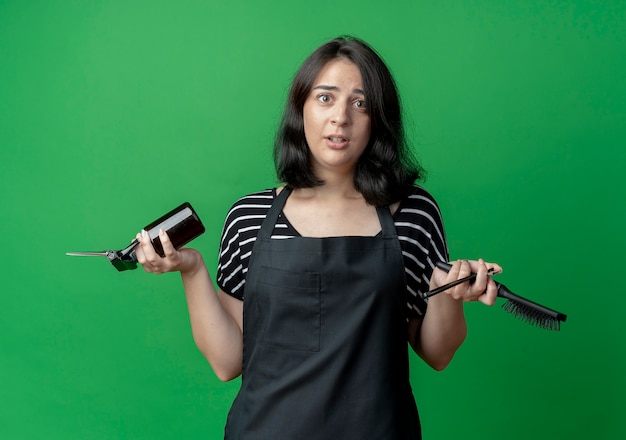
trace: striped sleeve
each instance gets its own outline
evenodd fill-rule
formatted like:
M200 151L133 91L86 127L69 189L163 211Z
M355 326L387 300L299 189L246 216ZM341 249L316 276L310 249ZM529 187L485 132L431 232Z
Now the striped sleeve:
M248 267L248 263L256 237L274 199L274 190L265 190L242 198L235 202L227 214L222 234L218 259L217 278L217 286L228 294L239 299L243 299L244 285Z
M420 316L425 313L427 305L422 295L429 290L430 277L431 277L436 261L448 261L448 250L444 231L442 217L438 205L430 194L423 187L415 186L412 194L401 202L399 209L394 216L394 220L404 259L406 280L407 284L406 301L409 317Z

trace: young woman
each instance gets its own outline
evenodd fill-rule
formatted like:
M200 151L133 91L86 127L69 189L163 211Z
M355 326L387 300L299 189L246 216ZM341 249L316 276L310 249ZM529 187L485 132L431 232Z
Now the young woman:
M487 270L501 270L500 266L479 261L456 261L448 273L435 268L435 262L449 259L439 208L429 193L414 183L422 171L409 154L404 135L398 93L390 71L374 49L356 38L339 38L326 43L309 56L295 76L275 145L275 163L282 186L238 199L226 217L217 274L217 293L199 251L186 248L175 251L165 233L160 233L166 257L158 257L145 233L138 234L137 258L147 272L179 271L183 279L195 341L219 378L225 381L242 375L242 386L229 414L225 432L226 439L421 439L420 421L410 385L407 342L427 364L438 370L446 367L467 335L462 303L475 300L492 305L498 292ZM463 283L425 301L421 296L427 291L472 273L478 273L474 283Z

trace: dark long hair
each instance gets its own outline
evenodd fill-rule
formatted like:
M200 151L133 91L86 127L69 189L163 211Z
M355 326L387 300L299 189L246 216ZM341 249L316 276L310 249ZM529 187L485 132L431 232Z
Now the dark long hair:
M371 126L371 133L368 145L357 163L354 174L354 186L371 206L384 206L398 201L409 193L414 182L424 176L424 170L411 153L407 145L402 119L400 99L392 74L380 56L368 45L360 39L352 37L338 37L321 46L306 59L294 77L288 96L281 124L276 137L274 148L274 160L278 178L293 188L309 188L324 184L312 171L310 153L305 136L303 118L303 107L318 74L327 63L336 59L345 59L355 64L360 69Z

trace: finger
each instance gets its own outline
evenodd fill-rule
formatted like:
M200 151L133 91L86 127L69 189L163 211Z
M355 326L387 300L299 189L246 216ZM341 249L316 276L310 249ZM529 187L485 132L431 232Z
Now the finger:
M146 261L151 262L156 262L160 258L157 254L155 250L149 235L146 230L141 230L141 243L144 253Z
M137 234L135 238L139 243L139 245L135 247L134 251L138 262L143 265L146 261L145 256L143 249L143 245L142 240L141 233L137 233Z
M138 263L140 263L145 272L152 273L159 273L159 266L155 264L159 258L155 251L149 236L145 230L142 230L136 237L140 244L140 245L136 247L135 252Z
M473 299L470 294L471 290L469 281L459 284L459 285L452 289L450 289L449 294L453 299L458 300L469 301ZM467 277L472 274L472 269L470 263L466 260L460 260L454 264L458 264L458 270L455 275L456 275L451 281Z
M159 229L159 237L161 242L165 257L171 257L175 255L176 251L176 250L167 234L163 229Z
M445 271L435 266L432 273L431 278L429 285L430 290L435 289L457 279L460 265L460 261L450 262L451 266L449 270Z
M495 304L497 299L497 285L493 280L489 279L486 290L483 294L478 297L478 301L486 305L491 306Z
M495 275L500 274L503 270L501 266L497 264L493 263L485 263L490 271L491 271L491 275Z
M480 267L477 276L476 284L479 285L482 290L481 294L477 298L477 300L489 306L494 305L497 299L497 284L491 279L491 275L494 275L500 273L502 269L499 265L491 263L485 263L483 259L479 259L478 264L483 267ZM483 276L483 269L487 269Z
M140 244L134 250L137 261L142 267L145 272L150 273L154 270L148 261L147 262L146 256L144 251L145 243L143 243L143 238L141 233L136 234L136 239Z
M497 264L493 263L488 263L486 262L484 263L488 270L488 275L487 284L483 295L478 298L479 301L489 306L493 306L495 304L498 297L498 287L491 277L491 276L500 274L503 270L501 266Z
M460 260L456 260L456 261L452 263L452 266L448 272L447 282L458 279L462 261Z
M472 272L472 268L470 262L467 260L461 260L459 273L459 277L461 278L470 275Z
M474 297L474 299L479 299L483 295L487 288L487 284L489 280L488 269L482 258L474 265L474 269L477 275L475 280L472 286L472 294Z
M460 273L462 261L460 260L456 260L456 261L452 263L452 265L450 269L444 277L442 285L445 284L455 281L461 277L459 275Z

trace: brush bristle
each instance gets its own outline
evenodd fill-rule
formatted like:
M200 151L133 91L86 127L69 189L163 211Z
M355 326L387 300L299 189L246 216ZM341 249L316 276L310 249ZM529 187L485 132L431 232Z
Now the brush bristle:
M542 328L547 330L560 331L560 321L553 317L540 311L514 301L509 299L501 306L504 310L510 313L517 318L527 322L528 323Z

